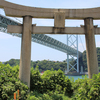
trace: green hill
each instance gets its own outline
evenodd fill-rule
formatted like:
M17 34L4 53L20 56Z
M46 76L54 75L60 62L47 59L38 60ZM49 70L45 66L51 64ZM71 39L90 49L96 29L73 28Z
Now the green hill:
M66 62L62 62L56 61L57 62L53 61L44 60L42 61L31 61L31 67L35 68L38 64L40 72L47 70L51 70L53 68L55 70L62 69L60 70L64 71L67 65L67 63ZM20 60L18 59L12 59L4 63L6 64L10 64L10 66L13 66L11 67L18 65L19 65Z

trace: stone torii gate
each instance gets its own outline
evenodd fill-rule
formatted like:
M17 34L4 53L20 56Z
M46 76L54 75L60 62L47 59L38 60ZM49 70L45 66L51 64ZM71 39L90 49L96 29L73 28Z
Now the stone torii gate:
M87 58L88 72L89 78L92 78L93 73L94 74L98 74L99 70L98 69L98 64L96 51L95 40L94 34L100 34L100 28L96 27L98 26L93 26L93 19L100 19L100 8L82 9L54 9L40 8L24 6L19 5L15 4L2 0L0 0L0 8L3 8L5 12L6 16L16 17L20 17L23 18L23 24L19 26L8 25L8 29L7 27L9 33L22 33L22 40L21 51L20 66L19 77L22 81L27 83L28 87L30 87L30 69L31 51L31 34L80 34L85 35L86 42ZM32 25L32 18L45 18L54 19L54 27L44 27L40 26ZM65 19L80 19L84 20L84 24L86 25L79 27L65 27Z

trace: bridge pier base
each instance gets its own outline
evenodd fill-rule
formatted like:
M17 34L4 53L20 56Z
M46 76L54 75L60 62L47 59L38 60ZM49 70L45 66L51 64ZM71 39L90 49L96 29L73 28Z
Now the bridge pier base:
M93 18L86 18L85 20L84 18L85 28L85 32L86 46L87 60L88 72L89 78L92 78L93 73L94 74L98 74L99 71L98 66L97 56L96 49L95 41L94 30L93 22Z
M23 30L22 37L21 52L20 63L19 76L20 80L27 84L27 85L30 89L30 68L31 54L31 32L32 18L30 16L27 16L23 17Z

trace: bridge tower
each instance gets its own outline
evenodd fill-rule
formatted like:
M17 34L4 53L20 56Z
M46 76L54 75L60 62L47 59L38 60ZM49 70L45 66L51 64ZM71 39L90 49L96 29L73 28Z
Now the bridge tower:
M79 59L78 46L78 35L73 35L75 34L72 35L68 34L67 37L67 45L75 49L76 49L76 56L73 55L69 53L67 53L67 61L66 59L67 63L67 70L65 70L65 74L66 74L72 70L72 69L76 70L77 74L79 71Z

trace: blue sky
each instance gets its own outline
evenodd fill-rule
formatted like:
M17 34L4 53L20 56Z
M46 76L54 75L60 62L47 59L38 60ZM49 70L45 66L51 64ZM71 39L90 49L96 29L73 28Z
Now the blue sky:
M16 3L22 5L35 7L52 8L61 8L72 9L79 8L77 9L83 8L87 8L100 7L100 0L5 0L14 3ZM7 61L13 58L16 59L20 59L21 43L21 39L17 37L14 37L4 33L0 32L0 61L5 62L3 61ZM47 60L62 61L66 59L67 57L65 53L59 51L42 45L32 42L31 56L31 60L35 61L38 60L42 60L46 59ZM50 19L33 19L33 24L36 24L38 26L53 26L54 22L54 20ZM66 27L71 26L77 27L76 26L84 25L84 21L82 20L66 20L65 23ZM85 36L81 35L79 37L79 41L78 46L79 44L79 50L83 52L86 48L85 47ZM64 43L66 43L66 35L48 35ZM98 35L95 36L96 40L96 46L99 47L100 47L100 36ZM94 25L98 25L100 28L100 20L94 20ZM0 14L3 14L4 16L4 11L0 9ZM82 42L81 44L80 38L81 37ZM15 20L15 18L11 18L14 20ZM21 20L22 22L22 19L18 19ZM83 46L82 44L83 42Z

